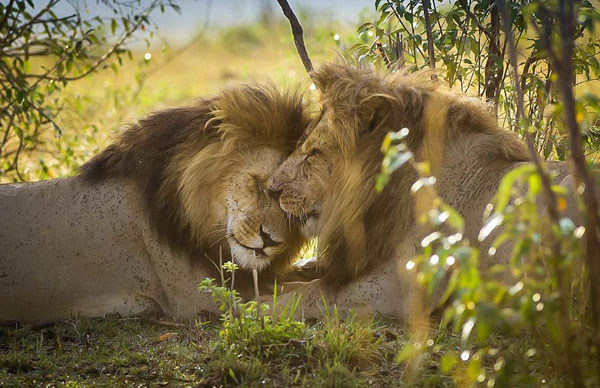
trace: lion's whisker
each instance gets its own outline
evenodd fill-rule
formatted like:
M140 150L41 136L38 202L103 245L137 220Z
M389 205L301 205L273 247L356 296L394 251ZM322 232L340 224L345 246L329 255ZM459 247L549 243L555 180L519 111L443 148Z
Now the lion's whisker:
M206 237L209 237L215 234L222 233L227 231L227 228L221 228L223 229L219 229L209 232L208 232Z
M224 239L231 236L229 235L231 234L225 234L225 235L221 237L212 243L209 247L210 248L211 248L216 244Z

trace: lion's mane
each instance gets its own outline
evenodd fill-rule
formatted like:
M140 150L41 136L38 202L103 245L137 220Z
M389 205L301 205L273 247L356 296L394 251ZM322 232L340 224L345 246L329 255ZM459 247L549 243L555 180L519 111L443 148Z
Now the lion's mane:
M450 92L430 80L430 73L407 74L402 72L379 72L367 67L354 67L343 64L326 64L313 72L312 76L321 94L323 109L333 111L333 119L329 122L341 154L334 166L331 180L327 187L322 209L319 234L319 262L326 284L344 284L369 270L379 261L394 258L397 243L415 222L415 202L410 189L417 177L412 167L405 165L393 173L389 182L381 193L375 192L375 180L381 169L382 155L380 148L386 133L407 127L410 131L405 143L419 161L428 160L433 176L440 172L450 160L468 155L474 159L484 158L488 161L503 160L513 162L530 160L526 148L514 133L499 128L495 117L488 104L478 99Z
M91 183L112 178L127 178L136 182L141 191L151 223L158 236L163 239L174 249L182 251L190 258L203 259L209 250L208 237L219 220L206 219L209 207L216 206L213 199L225 188L227 172L239 165L236 155L241 151L255 147L268 146L291 153L308 122L301 96L298 92L283 92L271 84L260 85L252 84L226 88L215 97L197 100L189 106L169 109L153 113L128 126L116 140L101 153L81 167L82 178ZM288 263L271 263L284 268Z

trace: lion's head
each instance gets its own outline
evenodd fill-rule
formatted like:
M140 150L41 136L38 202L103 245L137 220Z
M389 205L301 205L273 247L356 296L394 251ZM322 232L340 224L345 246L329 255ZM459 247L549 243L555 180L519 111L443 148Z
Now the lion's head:
M292 150L308 123L301 97L296 93L285 93L269 84L239 86L226 89L214 98L200 100L188 107L171 109L155 113L130 126L116 141L99 155L82 167L83 175L88 181L123 176L136 181L142 191L151 222L160 238L165 238L172 248L183 251L192 258L202 260L219 260L219 247L224 246L223 254L231 253L231 258L243 268L260 270L270 265L276 271L286 268L302 243L296 226L281 210L276 199L265 189L267 180L277 167Z
M528 160L527 152L516 137L498 129L495 119L485 103L443 90L429 79L429 74L379 73L369 68L335 64L327 64L312 73L312 77L321 93L322 114L311 127L302 143L269 179L268 189L280 194L280 205L287 212L305 220L304 233L319 237L319 262L326 282L339 284L355 277L372 267L374 261L393 257L396 242L413 222L413 198L409 191L417 175L408 164L396 171L382 193L375 193L375 180L381 169L382 156L380 149L386 133L407 127L410 131L405 143L418 160L428 160L434 174L443 166L446 146L467 133L478 133L485 137L479 143L486 144L490 155L498 155L509 160Z
M308 237L315 237L318 233L318 221L321 213L322 203L332 172L333 167L339 157L340 148L335 142L329 127L327 119L332 113L323 111L308 131L309 135L305 140L285 161L279 168L276 175L272 176L268 183L268 190L279 195L280 206L287 213L299 219L301 222L303 234Z

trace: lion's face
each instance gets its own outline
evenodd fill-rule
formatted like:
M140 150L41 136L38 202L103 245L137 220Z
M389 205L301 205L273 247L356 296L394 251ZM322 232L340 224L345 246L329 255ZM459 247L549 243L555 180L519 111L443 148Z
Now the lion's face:
M312 130L305 140L281 165L268 181L267 188L271 191L280 195L279 202L282 209L300 220L303 234L307 237L313 237L317 235L323 195L332 173L333 166L340 154L340 150L332 134L329 123L330 113L325 112L316 122Z
M298 231L281 209L277 200L266 188L268 180L283 160L286 155L280 151L267 147L247 151L240 157L241 165L239 169L229 177L223 196L226 214L226 237L230 247L233 260L243 268L260 270L267 266L273 259L282 254L289 248L289 243L294 240L294 236Z

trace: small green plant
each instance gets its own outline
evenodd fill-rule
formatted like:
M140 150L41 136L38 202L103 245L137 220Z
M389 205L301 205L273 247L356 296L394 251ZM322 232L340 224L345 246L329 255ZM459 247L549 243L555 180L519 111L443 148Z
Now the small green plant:
M336 309L330 310L324 305L326 316L323 321L313 325L294 319L300 299L294 297L280 310L270 310L267 304L258 305L255 301L244 301L231 285L238 266L229 262L221 266L223 271L231 274L230 280L222 280L222 285L217 285L214 279L207 279L201 282L199 289L209 294L219 306L222 313L218 339L212 341L213 355L219 361L212 364L210 372L223 376L221 381L225 384L251 385L265 380L265 376L273 375L270 364L277 363L277 371L296 383L305 386L309 375L315 380L308 385L325 387L358 386L360 373L371 374L386 362L381 350L386 337L380 334L384 329L375 325L373 321L360 322L352 312L342 321ZM277 305L277 294L274 293L272 306Z
M208 293L219 306L222 313L221 319L223 327L219 334L224 346L237 352L242 352L257 356L267 356L276 350L277 346L284 345L291 341L305 338L307 328L304 322L298 321L294 319L300 298L292 298L280 312L274 311L269 315L269 304L260 304L255 301L243 301L239 294L234 288L235 272L239 267L230 261L222 266L223 270L231 274L231 282L229 288L225 283L220 286L216 285L214 279L208 278L200 283L199 290ZM273 297L273 305L276 304L277 293Z

